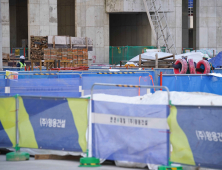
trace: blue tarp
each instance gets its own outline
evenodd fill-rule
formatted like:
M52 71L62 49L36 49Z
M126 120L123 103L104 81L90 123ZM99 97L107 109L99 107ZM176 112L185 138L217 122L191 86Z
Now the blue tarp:
M211 76L203 75L205 76L199 75L200 76L194 75L189 75L185 76L181 75L164 75L163 78L163 86L167 86L170 91L190 92L202 92L211 93L215 94L222 95L222 78L220 77Z
M211 62L212 64L215 68L220 68L221 65L222 67L222 52L219 53L213 58L209 60L210 64Z
M169 107L165 105L142 105L121 103L107 102L97 101L93 101L92 108L92 115L93 119L92 130L92 136L93 156L97 158L112 160L127 161L131 162L156 164L163 165L167 165L169 158L169 132L167 127L163 126L164 122L167 124L166 120L168 115ZM163 121L157 127L155 121Z

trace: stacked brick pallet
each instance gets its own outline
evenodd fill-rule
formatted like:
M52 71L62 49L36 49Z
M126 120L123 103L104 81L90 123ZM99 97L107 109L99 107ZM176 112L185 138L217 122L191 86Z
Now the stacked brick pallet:
M88 65L88 52L87 48L82 48L80 49L76 48L72 49L60 48L52 48L50 49L44 49L44 60L69 60L75 63L74 64L74 65L79 66L84 66Z
M36 36L32 36L31 39L31 59L34 60L43 60L43 59L47 62L52 62L52 60L58 60L66 62L70 61L71 65L74 66L87 66L88 64L88 51L92 51L92 40L88 38L71 37L67 36L50 36L44 37Z

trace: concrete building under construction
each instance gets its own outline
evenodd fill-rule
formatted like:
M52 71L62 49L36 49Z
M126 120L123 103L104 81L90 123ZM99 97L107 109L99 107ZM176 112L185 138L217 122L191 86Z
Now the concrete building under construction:
M30 36L66 35L78 37L90 37L93 41L93 50L90 55L96 57L96 63L109 63L109 46L156 46L157 44L154 38L154 33L148 18L146 9L143 0L1 0L1 27L0 31L2 36L0 39L2 46L2 53L10 53L10 48L22 47L22 41L27 40L27 44L30 49ZM222 52L222 0L194 0L192 6L190 0L160 0L162 7L161 12L165 12L170 32L174 42L177 53L181 53L182 48L193 48L197 49L208 48L215 49ZM152 0L146 0L145 2L150 3ZM192 19L188 18L192 16ZM151 9L149 12L152 13Z

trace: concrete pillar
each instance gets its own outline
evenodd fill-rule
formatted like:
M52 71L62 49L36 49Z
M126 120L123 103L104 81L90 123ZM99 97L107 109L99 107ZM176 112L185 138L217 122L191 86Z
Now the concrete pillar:
M220 43L222 37L221 30L221 19L217 20L217 17L220 17L221 15L222 4L221 1L215 0L210 1L208 0L196 0L196 45L197 49L201 49L208 48L215 49L220 48L222 47L222 43ZM217 43L218 40L218 45Z
M197 5L196 0L194 0L193 3L193 48L196 49L196 18L197 14L196 5L196 3Z
M57 13L57 0L29 0L28 3L28 32L29 52L29 60L30 58L30 36L34 35L35 36L43 36L54 35L58 35Z
M2 58L2 22L1 15L2 17L1 12L1 2L0 4L0 71L4 70L3 69Z
M217 46L216 47L218 52L222 51L222 0L216 0L216 38L217 36L216 42Z
M188 18L188 0L183 0L182 3L182 47L185 48L189 48L189 32L188 21L189 23Z
M176 0L178 1L172 0L168 0L168 11L174 11L172 12L167 13L167 20L170 31L176 46L177 54L181 54L182 48L182 0Z
M2 28L2 53L6 55L10 53L10 26L9 9L9 0L1 0L1 12Z
M90 55L94 57L96 56L96 63L109 63L109 14L106 13L105 8L105 0L86 0L88 1L82 0L77 0L75 6L75 24L76 36L79 37L88 37L92 39L93 41L93 50Z

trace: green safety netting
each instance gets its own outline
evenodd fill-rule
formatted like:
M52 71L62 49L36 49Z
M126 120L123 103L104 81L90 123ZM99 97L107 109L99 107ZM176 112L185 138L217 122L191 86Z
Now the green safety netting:
M128 61L134 57L144 52L146 52L146 49L156 49L156 47L152 46L110 46L109 51L109 64L120 64L120 61L124 61L122 60Z

